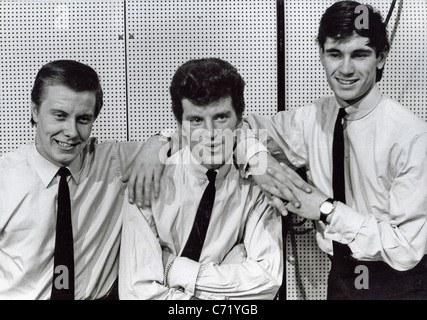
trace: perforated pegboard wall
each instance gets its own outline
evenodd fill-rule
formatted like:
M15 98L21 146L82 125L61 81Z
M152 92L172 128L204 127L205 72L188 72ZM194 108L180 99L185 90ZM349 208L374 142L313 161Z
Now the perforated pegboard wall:
M397 100L410 109L416 114L427 121L427 0L398 0L388 25L389 34L393 41L386 65L384 76L380 83L380 87L384 93ZM331 0L319 0L315 1L307 0L285 0L285 35L286 93L285 100L287 110L302 106L322 96L333 94L328 85L318 57L318 48L315 40L317 35L319 21L325 9L335 2ZM287 281L288 299L324 299L326 295L326 284L329 267L329 259L318 249L313 232L296 236L297 257L291 245L291 238L288 236L287 245L288 256L287 271L288 277ZM385 20L392 1L378 0L366 1L382 13ZM300 219L294 218L297 224ZM396 28L396 20L399 22Z
M289 229L286 241L286 268L287 276L286 283L288 300L320 300L326 298L326 286L327 276L329 269L329 262L324 253L318 247L315 241L315 233L314 224L310 221L301 218L294 214L287 218L291 220L294 226Z
M126 140L126 107L124 38L119 39L119 35L124 35L124 1L82 1L1 1L0 6L0 69L1 76L0 91L0 155L14 149L23 143L33 139L34 132L30 124L30 115L31 89L37 72L41 66L52 60L61 59L73 59L90 65L98 72L104 92L104 107L94 126L93 134L101 140L110 139Z
M265 114L274 114L277 108L276 75L276 2L271 0L194 0L190 1L174 0L162 1L154 0L126 1L127 35L129 39L127 52L128 60L129 108L130 140L143 140L162 129L175 126L175 121L172 114L168 90L173 73L181 64L190 59L206 57L218 57L226 60L236 66L246 82L245 97L247 105L246 114L254 112Z

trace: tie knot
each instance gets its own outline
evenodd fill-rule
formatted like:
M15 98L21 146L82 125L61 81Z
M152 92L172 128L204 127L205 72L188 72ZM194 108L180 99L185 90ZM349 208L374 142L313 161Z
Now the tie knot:
M209 182L211 182L211 183L215 181L216 176L217 172L214 170L208 170L206 173L206 174L208 178Z
M58 175L62 177L66 177L70 175L71 174L69 170L70 169L68 169L65 167L61 167L58 171Z
M337 118L340 119L341 119L347 115L347 111L346 113L345 108L340 108L338 114Z

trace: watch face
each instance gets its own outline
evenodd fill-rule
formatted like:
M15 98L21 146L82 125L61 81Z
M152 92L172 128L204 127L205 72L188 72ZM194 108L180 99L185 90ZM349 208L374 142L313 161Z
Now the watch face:
M330 201L326 201L322 203L320 207L320 212L323 214L329 214L333 211L334 207L333 203L329 202Z

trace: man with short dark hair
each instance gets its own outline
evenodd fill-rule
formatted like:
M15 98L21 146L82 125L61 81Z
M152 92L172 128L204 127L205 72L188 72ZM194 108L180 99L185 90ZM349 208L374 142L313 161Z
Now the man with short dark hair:
M58 60L45 64L37 74L31 96L31 121L36 127L35 140L0 158L0 299L117 299L118 260L122 219L120 214L126 187L125 180L136 159L142 144L134 142L111 142L97 143L95 138L90 138L92 127L103 105L103 95L98 76L92 68L80 62L69 60Z
M227 62L216 58L189 60L178 68L172 79L170 90L172 101L172 110L187 142L185 147L168 159L161 181L160 195L152 201L151 208L142 209L124 203L122 242L120 260L120 299L170 299L177 300L200 299L273 299L281 283L283 270L282 261L281 218L268 204L264 195L251 179L242 179L233 162L233 152L234 132L241 121L244 108L244 81L233 66Z
M369 25L367 29L357 27L356 21L361 13L356 9L362 4L352 1L342 1L335 3L326 10L321 19L318 36L320 58L334 96L322 98L305 107L279 113L272 117L250 116L246 119L252 129L259 128L266 129L268 133L268 148L274 155L285 154L294 167L306 167L308 180L313 185L311 193L304 193L287 182L289 169L285 165L283 170L270 170L273 180L263 185L263 189L278 197L272 202L283 211L289 210L303 217L316 221L317 239L319 247L330 256L331 262L328 284L328 299L427 299L427 169L427 124L404 107L381 93L376 83L381 79L389 48L386 29L380 14L367 5ZM302 205L298 208L291 203L284 206L279 198L288 199L284 193L290 186Z

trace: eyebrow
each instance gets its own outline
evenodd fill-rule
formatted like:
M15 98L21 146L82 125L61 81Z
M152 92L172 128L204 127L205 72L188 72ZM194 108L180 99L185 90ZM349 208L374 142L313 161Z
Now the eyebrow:
M68 116L68 112L65 111L60 109L50 109L50 113L60 113L67 114Z
M371 53L375 51L372 49L357 49L351 52L352 54L357 53L371 54ZM329 49L325 50L326 53L341 53L342 51L338 49L334 48Z
M50 112L53 113L61 113L66 115L69 116L69 113L66 111L59 109L51 109ZM83 117L89 117L94 118L95 116L94 114L90 113L82 113L84 114L79 114L76 116L80 118Z
M228 111L220 111L216 113L215 113L211 116L214 118L221 115L228 116L229 116L233 113L232 112L227 110ZM195 118L204 118L204 116L195 113L191 113L187 115L186 114L186 119L197 117Z
M230 111L223 111L221 112L221 111L219 112L214 114L214 118L216 116L222 115L229 116L233 113Z
M370 54L374 52L374 50L372 49L358 49L356 50L352 53L357 53Z

